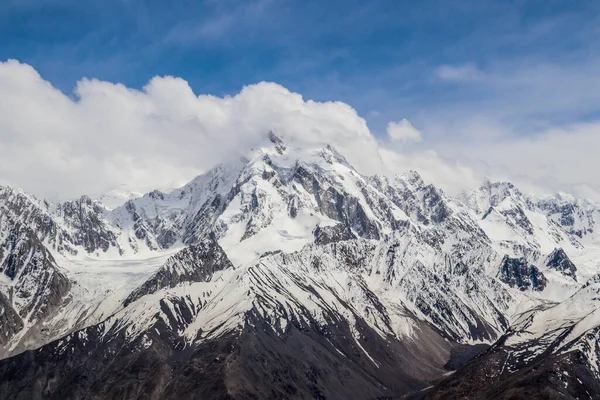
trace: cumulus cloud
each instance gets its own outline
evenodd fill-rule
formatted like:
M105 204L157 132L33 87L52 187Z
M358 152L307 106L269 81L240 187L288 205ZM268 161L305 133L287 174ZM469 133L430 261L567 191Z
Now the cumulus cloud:
M391 121L387 126L387 133L389 137L392 141L403 142L418 142L422 141L422 136L421 132L417 129L406 119L403 119L399 121Z
M220 97L194 93L185 80L173 77L154 77L139 91L120 84L90 79L79 80L72 95L65 95L41 77L34 68L16 61L0 62L0 183L18 186L39 196L54 199L72 198L85 193L96 194L118 187L142 192L158 188L179 186L219 162L245 154L247 150L265 140L266 133L272 130L292 144L304 145L331 144L340 150L361 174L398 173L413 169L451 194L475 186L486 176L495 179L509 179L527 190L542 192L561 190L600 201L599 159L595 153L600 146L600 121L551 129L531 137L481 136L484 138L458 141L423 139L421 134L407 119L388 124L388 138L380 141L372 135L364 119L350 106L341 102L318 102L306 99L277 84L264 82L244 87L236 95ZM422 142L417 146L400 146L407 142Z
M330 143L339 148L361 172L372 173L381 169L378 147L365 122L352 107L340 102L314 102L273 83L264 82L244 87L238 94L231 96L196 95L185 80L172 77L155 77L141 90L134 90L123 85L91 79L79 80L72 98L67 96L42 78L31 66L14 61L0 63L0 177L4 183L12 183L41 196L53 198L73 197L85 193L96 193L125 184L136 190L149 190L157 187L178 186L227 157L238 157L262 140L268 131L272 130L289 140L311 144Z

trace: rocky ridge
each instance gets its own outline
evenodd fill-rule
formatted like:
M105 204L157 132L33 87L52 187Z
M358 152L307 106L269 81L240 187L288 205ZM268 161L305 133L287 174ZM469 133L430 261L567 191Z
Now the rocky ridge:
M235 162L219 165L180 188L166 193L157 190L110 209L87 197L58 204L41 201L21 191L5 187L0 189L0 308L0 355L1 397L123 397L166 398L172 396L333 398L397 396L419 391L444 375L448 368L458 368L485 344L493 347L463 368L511 354L499 377L518 374L536 363L563 362L574 350L591 378L600 368L595 355L595 315L596 229L600 207L562 195L537 199L525 195L510 183L487 183L454 199L412 172L396 177L362 176L331 146L308 149L295 148L271 134L266 143ZM542 323L569 305L582 313L551 329ZM430 393L445 393L443 383ZM115 360L108 368L101 366L107 358ZM580 336L567 336L580 329Z

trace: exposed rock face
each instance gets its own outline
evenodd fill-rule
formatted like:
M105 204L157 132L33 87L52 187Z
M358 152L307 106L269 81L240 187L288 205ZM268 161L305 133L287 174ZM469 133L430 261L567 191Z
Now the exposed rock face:
M565 230L571 234L583 239L587 236L593 235L596 231L596 222L600 213L600 209L594 204L586 200L577 199L568 195L557 194L553 196L547 196L541 199L537 203L537 207L548 215L559 225Z
M64 219L67 224L72 227L74 233L70 238L73 244L77 246L81 246L87 253L93 253L97 251L105 252L111 247L118 247L117 239L115 234L110 228L104 217L105 210L99 204L95 203L87 196L83 196L77 200L61 203L57 205L57 214Z
M23 322L21 318L12 306L11 301L0 292L0 327L3 327L0 331L0 346L6 346L10 338L13 336L23 328Z
M69 301L68 294L72 284L59 268L54 258L45 246L41 243L32 230L21 225L16 225L8 234L4 242L0 244L0 273L8 279L9 285L0 288L7 291L4 293L0 292L0 345L0 356L5 356L9 351L6 347L11 339L17 335L23 336L42 329L44 321L54 315L65 302ZM22 331L27 325L28 331Z
M545 277L542 272L537 269L534 265L530 265L525 258L512 258L505 256L502 261L500 268L500 279L512 287L516 287L522 291L529 290L542 291L545 287L547 282Z
M514 224L530 235L533 235L534 233L532 224L525 214L523 207L519 206L516 206L509 209L500 210L500 214L505 216L510 221L514 221Z
M555 249L547 258L546 263L547 267L558 271L562 273L562 274L575 280L577 280L576 272L577 270L576 266L573 263L568 257L562 248Z
M431 185L425 184L421 177L415 171L411 171L405 175L397 177L392 181L382 177L374 177L369 180L376 188L386 194L393 202L397 206L405 212L410 217L427 226L431 224L439 224L445 221L452 213L452 211L448 204L448 200L440 190Z
M166 261L165 265L158 270L154 275L138 288L131 293L123 303L127 305L141 297L148 294L154 293L163 288L172 288L183 282L200 282L209 281L212 277L214 272L234 267L231 263L220 246L214 241L210 240L206 240L197 244L189 246L175 254Z
M348 227L341 224L334 225L336 226L317 227L314 232L315 239L315 243L323 245L340 241L356 239L356 237Z
M21 317L31 322L44 317L61 304L70 287L70 282L59 269L52 255L37 238L31 229L18 225L8 236L0 249L0 258L2 262L0 266L0 271L12 281L10 301L14 304Z
M142 217L139 213L134 202L130 200L125 204L125 208L130 215L133 223L133 230L135 237L144 243L149 249L154 250L158 249L155 238L153 234L150 226L147 220Z
M600 398L600 384L598 378L600 367L600 326L597 325L600 284L596 279L592 279L571 296L563 302L532 311L523 316L487 351L470 362L463 368L428 391L423 398L430 399L462 398L487 399L522 398Z
M559 355L550 355L523 368L515 371L506 369L507 355L505 350L496 350L485 354L474 360L465 367L431 389L427 390L424 395L414 396L414 399L434 400L457 399L526 399L530 398L557 399L596 398L600 397L600 383L590 369L584 356L579 350Z
M283 141L276 135L271 131L268 135L270 142L276 145L276 149L278 153L282 154L286 149L286 147Z
M319 211L326 216L345 225L347 229L351 229L357 232L359 236L372 239L380 239L380 228L377 223L368 218L362 205L356 198L346 193L341 192L329 182L324 182L318 179L318 175L310 171L304 165L298 165L294 171L292 179L302 185L305 191L314 197Z
M0 225L4 231L9 232L15 229L19 225L27 227L32 230L40 241L44 241L57 250L69 253L76 253L77 251L72 243L68 231L62 227L54 220L48 203L40 201L30 196L19 190L0 186Z

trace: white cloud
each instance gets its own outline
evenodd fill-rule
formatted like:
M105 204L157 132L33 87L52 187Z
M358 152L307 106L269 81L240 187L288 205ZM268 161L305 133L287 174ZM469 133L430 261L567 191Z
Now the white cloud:
M45 197L56 198L74 197L83 193L96 193L125 184L133 189L142 191L184 183L195 175L227 157L237 157L262 140L270 129L291 140L313 143L330 143L339 148L358 169L368 174L382 169L376 142L363 119L349 105L339 102L318 102L307 100L277 84L264 82L244 87L236 96L217 97L210 95L196 95L185 80L172 77L155 77L140 91L104 81L84 79L77 83L74 100L53 87L29 66L13 60L0 64L0 179Z
M600 144L600 121L582 124L575 124L560 128L553 128L532 137L525 137L478 142L454 144L447 143L439 146L441 153L452 159L457 159L485 173L495 179L507 179L513 181L528 191L543 192L567 191L575 195L600 201L600 177L597 173L600 168L600 159L597 155Z
M468 140L427 140L415 148L394 150L401 142L421 141L421 134L406 119L388 125L389 141L377 142L364 121L350 105L339 102L314 102L277 84L264 82L245 87L234 96L218 97L206 94L196 95L184 79L169 77L155 77L140 91L122 85L93 79L84 79L77 83L74 99L54 88L31 67L16 61L0 62L0 183L11 183L42 197L65 199L87 193L100 193L123 185L136 192L183 184L199 173L230 157L238 157L262 141L269 130L273 130L289 141L312 144L329 143L338 148L361 173L399 173L412 168L450 193L474 186L486 175L493 179L509 179L529 191L563 191L600 200L600 160L596 153L600 146L600 122L551 129L528 138L498 135L469 136Z
M385 164L389 166L397 173L413 170L417 171L427 183L433 183L451 195L456 195L461 191L477 187L483 180L486 175L475 172L477 171L462 162L444 159L436 151L432 150L419 151L406 153L401 153L388 148L382 148L380 151Z
M406 119L403 119L399 121L391 121L387 126L387 133L389 137L392 141L407 142L418 142L422 141L422 136L421 132L417 129Z
M436 76L440 79L447 81L461 82L476 81L483 79L484 74L475 64L469 63L459 65L443 65L439 66L436 70Z

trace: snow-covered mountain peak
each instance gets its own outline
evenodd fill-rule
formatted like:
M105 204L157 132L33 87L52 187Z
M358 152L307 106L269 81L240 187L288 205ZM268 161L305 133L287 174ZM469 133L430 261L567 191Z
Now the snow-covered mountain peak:
M318 363L342 363L357 376L375 376L389 386L390 378L380 372L385 368L416 364L430 375L423 381L408 380L419 388L438 377L455 349L496 341L513 326L517 345L531 339L522 324L529 318L540 332L534 339L546 337L543 328L577 324L579 330L595 322L582 314L596 309L595 290L580 287L600 272L594 236L599 219L596 205L563 195L541 198L528 197L510 182L487 182L454 199L413 171L395 177L363 176L333 146L324 145L300 146L297 142L285 141L270 132L259 147L249 150L244 156L213 167L176 190L155 190L108 209L87 196L53 205L14 189L0 188L0 320L9 321L14 329L0 332L3 356L41 345L49 358L87 357L104 349L115 358L114 345L133 355L156 347L171 360L183 360L216 343L227 353L245 340L265 347L281 362L282 342L298 340L305 349L319 348ZM563 302L581 310L577 320L564 315ZM557 315L557 325L545 324L536 315ZM221 355L209 354L210 365L220 365ZM438 349L433 360L429 359L432 348ZM178 364L166 372L177 373Z
M598 228L600 221L600 205L588 200L580 199L568 194L558 193L553 195L539 196L536 200L536 204L537 208L548 215L556 224L561 226L564 230L573 235L583 242L596 245L600 244L600 235Z
M355 170L347 161L343 155L331 145L325 143L308 145L297 141L285 142L270 131L268 136L269 140L264 142L262 146L250 150L247 156L249 160L264 159L268 163L273 162L278 168L291 168L296 164L303 164L318 165L326 169L330 168L334 165L342 165L349 169Z
M457 197L469 207L478 213L483 213L493 207L498 207L505 201L505 207L510 207L511 204L528 207L528 198L517 188L511 182L493 182L486 178L479 188L468 191L464 191Z
M90 196L91 198L100 203L105 207L110 210L114 209L122 205L129 200L142 196L142 193L135 191L131 190L124 186L123 186L110 190L95 196Z
M403 174L396 176L396 180L405 183L409 185L413 188L419 188L425 185L424 181L421 176L417 171L413 170L409 170Z

